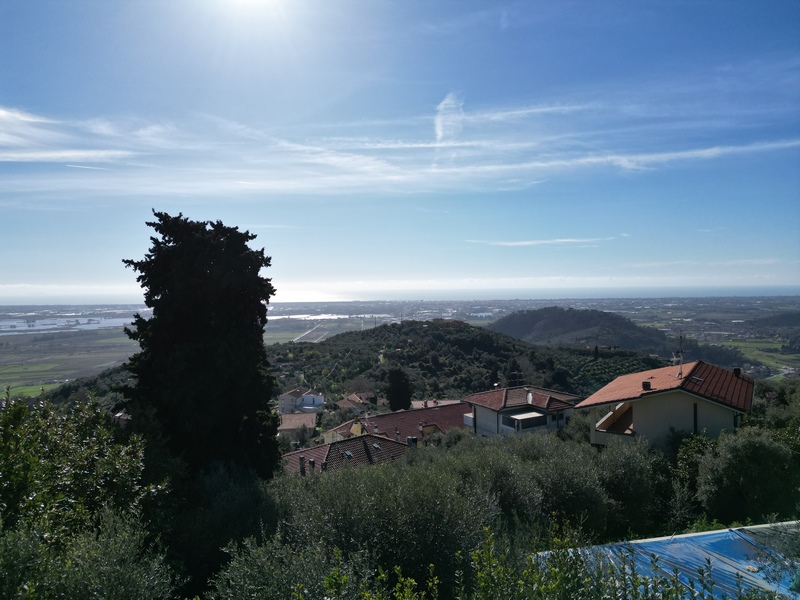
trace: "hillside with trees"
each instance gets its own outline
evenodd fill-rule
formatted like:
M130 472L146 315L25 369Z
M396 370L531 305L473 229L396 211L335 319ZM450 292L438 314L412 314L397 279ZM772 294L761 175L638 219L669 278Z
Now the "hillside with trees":
M578 349L535 346L496 332L457 321L435 320L431 321L406 321L359 332L343 333L318 343L289 343L269 346L270 356L279 386L283 389L306 386L315 388L331 396L352 392L375 391L384 394L389 384L389 374L392 368L399 367L408 375L415 399L458 399L472 393L491 389L494 385L509 386L528 384L579 394L589 394L621 374L661 366L664 362L637 352L620 350L589 351Z
M534 344L579 348L607 348L633 350L669 359L677 350L682 349L686 360L702 360L729 368L741 365L744 361L742 354L734 348L701 344L692 339L677 340L654 328L639 326L629 319L614 313L596 310L566 309L554 306L535 310L518 311L502 318L487 326L491 330Z

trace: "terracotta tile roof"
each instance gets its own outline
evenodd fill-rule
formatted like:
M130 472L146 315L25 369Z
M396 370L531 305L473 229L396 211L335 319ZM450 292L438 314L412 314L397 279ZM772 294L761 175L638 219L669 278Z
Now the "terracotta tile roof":
M749 412L751 407L754 387L753 379L742 374L699 361L683 364L682 370L683 378L677 378L679 366L672 366L620 376L580 403L576 408L585 408L605 404L636 400L643 397L679 389L742 412Z
M306 475L311 474L310 460L314 460L316 472L322 471L324 462L327 470L333 470L345 467L354 467L393 461L404 454L409 447L405 442L399 442L379 436L368 434L288 453L283 456L284 465L287 472L300 474L300 456L305 457L305 465Z
M529 386L520 386L508 388L500 388L470 395L464 399L464 403L480 406L499 412L505 409L529 405L547 412L559 411L574 407L582 397L548 389Z
M347 438L354 435L351 431L356 423L365 433L381 435L391 439L405 442L407 437L416 437L420 439L437 432L445 432L454 428L464 428L464 414L469 413L471 408L458 401L458 403L406 411L359 417L341 424L332 430Z
M304 425L311 429L316 428L317 413L311 412L313 413L296 413L280 414L280 424L278 428L278 432L289 430L300 429Z

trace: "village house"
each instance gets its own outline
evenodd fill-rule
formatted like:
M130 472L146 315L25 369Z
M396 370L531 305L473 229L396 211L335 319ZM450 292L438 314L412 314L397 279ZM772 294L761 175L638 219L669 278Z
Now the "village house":
M723 430L734 431L743 415L750 412L755 384L753 379L742 374L740 369L727 370L698 360L684 365L677 365L621 376L578 404L577 409L589 409L591 428L591 443L605 446L612 438L629 439L635 436L642 436L657 445L663 445L672 430L690 433L704 432L710 437L718 437Z
M317 413L301 413L289 413L279 415L280 420L280 424L276 433L291 436L292 439L296 439L304 427L309 434L313 433L316 427Z
M459 403L434 406L415 410L399 411L382 414L360 416L323 433L324 442L330 442L368 434L378 435L392 440L405 442L412 438L423 443L429 436L439 433L444 433L453 428L464 428L464 414L467 409L463 404Z
M278 401L278 413L285 414L299 412L315 412L320 411L324 407L325 399L323 394L310 390L304 392L298 389L294 389L279 396Z
M376 395L372 392L367 392L363 393L351 393L335 405L340 409L351 409L358 414L374 408L378 404Z
M365 434L284 454L282 459L285 470L289 473L298 474L302 476L313 475L321 471L327 471L350 467L356 467L393 461L404 454L409 447L405 441L401 442L370 434Z
M529 386L518 386L506 388L497 388L492 390L473 394L465 398L463 402L472 408L471 414L465 415L465 424L471 427L476 435L491 436L502 434L544 432L563 427L567 420L573 413L575 405L583 398L578 396L557 391Z

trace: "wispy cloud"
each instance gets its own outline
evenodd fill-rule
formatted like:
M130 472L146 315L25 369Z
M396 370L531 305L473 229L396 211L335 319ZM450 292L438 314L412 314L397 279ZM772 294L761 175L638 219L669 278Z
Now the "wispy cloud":
M463 114L463 102L459 99L457 95L451 92L445 98L437 107L435 122L435 136L437 144L451 141L457 138L463 129L464 112Z
M779 264L781 260L774 258L761 258L759 259L738 259L719 261L684 260L666 261L644 262L630 263L628 266L632 268L644 268L648 269L670 267L696 267L700 266L713 267L763 266Z
M0 151L0 162L40 163L55 162L114 162L124 158L136 156L135 152L120 150L90 150L68 149L61 150Z
M674 137L654 136L651 129L638 137L630 133L598 129L596 112L606 110L603 103L557 103L467 111L464 99L451 91L428 116L418 115L419 127L408 128L408 117L399 118L395 127L385 126L378 136L354 123L347 134L324 138L317 129L279 136L272 130L209 115L191 115L178 123L129 117L117 119L101 116L81 121L67 121L0 106L0 163L59 163L86 174L66 177L52 171L46 178L26 170L5 169L4 189L15 192L69 191L82 194L146 195L328 194L389 192L464 191L522 189L579 170L644 171L760 153L794 151L800 147L800 139L764 135L759 139L725 136L726 143L699 145ZM595 243L599 240L532 240L503 244L524 245ZM116 177L102 179L91 171L114 167ZM714 139L707 131L701 138Z
M490 245L494 246L515 247L541 246L546 245L575 245L592 244L605 241L610 241L615 239L615 237L604 237L600 238L560 238L540 240L510 241L469 240L464 241L471 243Z
M490 123L518 121L530 117L554 114L558 115L572 113L589 109L592 105L584 104L568 105L549 105L533 106L509 109L500 109L489 111L479 111L465 114L463 118L466 122L475 123L489 122Z
M106 171L113 170L108 168L102 167L90 166L84 165L80 165L66 164L65 167L83 169L98 170L102 170Z

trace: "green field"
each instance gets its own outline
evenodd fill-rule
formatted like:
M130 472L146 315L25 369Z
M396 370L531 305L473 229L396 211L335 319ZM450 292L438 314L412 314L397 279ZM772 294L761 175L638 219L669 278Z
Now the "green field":
M0 390L10 386L13 395L26 396L37 395L43 387L46 392L69 380L93 375L124 362L130 355L138 349L138 345L127 337L121 329L99 329L101 330L30 334L5 335L0 338Z
M753 361L758 361L771 368L778 369L785 367L800 369L800 354L781 354L780 349L783 343L768 339L751 339L734 340L721 342L724 345L738 348L743 353L745 357Z

